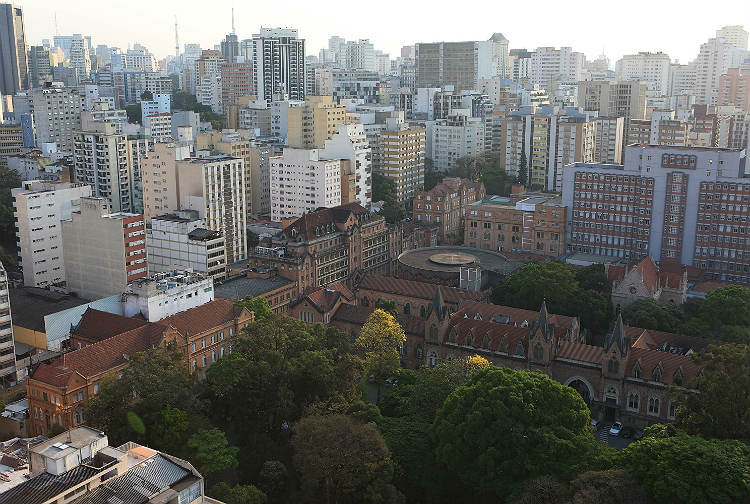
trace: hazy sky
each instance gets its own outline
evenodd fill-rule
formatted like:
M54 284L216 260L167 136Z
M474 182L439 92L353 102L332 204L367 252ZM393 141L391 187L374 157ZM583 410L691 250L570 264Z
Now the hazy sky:
M332 34L348 39L369 38L376 47L398 57L401 46L418 42L470 40L485 40L494 32L501 32L509 39L511 48L534 48L540 46L570 46L593 59L604 50L613 64L621 55L641 51L662 51L684 63L695 57L701 43L714 35L716 29L729 24L750 25L750 8L748 0L720 0L709 2L694 0L630 0L615 2L588 0L483 1L403 0L286 0L269 2L220 0L30 0L19 2L24 8L28 44L37 44L55 34L54 16L56 12L60 35L79 33L92 36L93 45L104 44L124 49L136 42L143 44L160 58L174 53L174 14L178 19L181 50L185 43L200 43L203 48L213 48L231 29L231 9L234 5L236 30L240 39L251 37L262 26L295 27L307 42L307 54L317 55Z

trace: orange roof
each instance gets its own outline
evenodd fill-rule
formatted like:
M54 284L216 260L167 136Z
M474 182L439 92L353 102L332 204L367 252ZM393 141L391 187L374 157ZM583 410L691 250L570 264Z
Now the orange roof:
M234 302L226 299L217 298L212 301L176 314L156 322L156 324L163 325L173 325L182 335L194 335L199 334L224 324L238 317L245 308L237 306Z
M150 323L145 325L97 342L90 345L65 354L55 359L49 364L41 364L33 373L31 378L58 387L64 386L70 378L76 372L87 378L94 377L126 362L130 356L158 345L164 333L168 327Z
M525 321L530 325L539 318L539 312L537 311L497 305L479 302L471 300L465 300L460 303L457 313L462 316L465 314L470 318L474 318L478 313L483 320L490 321L493 317L506 315L509 318L507 324L514 325L520 325ZM570 316L550 314L549 321L557 327L567 330L573 326L575 318Z
M651 257L647 256L635 266L641 274L645 285L652 294L657 287L659 279L659 269Z
M366 321L370 314L374 311L375 307L358 306L347 304L341 304L332 318L332 322L344 322L362 326ZM424 336L425 321L421 318L403 314L398 314L397 320L406 334L411 334Z
M455 344L462 345L467 345L467 339L471 333L473 340L470 346L496 352L500 350L500 346L503 341L507 343L507 353L511 355L516 354L519 344L523 346L525 356L530 331L529 327L519 327L470 318L465 318L457 313L452 316L450 323L451 331L455 330L456 334ZM489 339L487 346L484 340L485 336ZM450 342L450 332L448 337Z
M596 346L570 341L562 340L560 344L556 357L563 359L568 359L582 362L597 363L601 362L603 352L603 348L600 346Z
M640 348L633 348L629 354L625 372L626 376L632 377L635 364L639 362L640 368L640 375L642 379L652 380L653 372L657 365L661 365L662 373L661 382L667 384L675 384L675 375L678 370L682 373L683 381L683 386L687 386L702 371L702 366L698 366L690 356Z
M89 340L97 341L106 339L129 330L148 324L148 322L142 318L133 318L94 309L89 307L84 313L80 321L71 334Z

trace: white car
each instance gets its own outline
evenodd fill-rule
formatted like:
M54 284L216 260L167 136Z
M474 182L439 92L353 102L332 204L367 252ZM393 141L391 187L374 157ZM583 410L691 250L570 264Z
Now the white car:
M622 422L618 421L616 421L609 430L609 434L615 436L619 436L623 428L623 426Z

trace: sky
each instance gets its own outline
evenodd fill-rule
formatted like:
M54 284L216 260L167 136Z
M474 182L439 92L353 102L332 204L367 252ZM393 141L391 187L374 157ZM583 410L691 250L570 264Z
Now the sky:
M251 37L261 26L298 28L301 39L306 39L306 54L315 56L333 34L350 40L368 37L375 47L397 58L402 46L418 42L486 40L495 32L503 33L513 48L533 49L540 46L570 46L593 60L604 50L612 65L623 55L643 51L661 51L685 64L697 55L701 43L714 36L716 29L731 24L750 26L750 8L748 0L717 0L710 3L696 0L628 0L621 2L586 0L537 0L529 2L507 0L448 2L441 0L384 0L359 2L355 0L284 0L280 2L213 0L30 0L19 2L24 9L27 44L35 45L55 34L55 13L60 35L79 33L92 36L93 45L103 44L124 49L136 42L143 44L160 59L175 52L174 22L177 15L181 51L185 43L198 43L204 48L212 48L231 31L231 11L234 7L236 32L240 40Z

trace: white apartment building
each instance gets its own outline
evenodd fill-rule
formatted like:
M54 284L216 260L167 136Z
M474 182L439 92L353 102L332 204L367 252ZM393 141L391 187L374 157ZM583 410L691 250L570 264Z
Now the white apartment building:
M172 115L169 113L161 113L147 116L143 123L147 136L150 136L154 142L166 142L172 140Z
M80 82L88 79L91 71L91 62L88 43L80 34L74 34L71 39L70 50L70 64L73 69L75 69L77 81Z
M622 160L623 137L625 133L624 128L624 117L597 117L593 120L596 122L596 143L595 160L597 163L610 164L620 164Z
M115 126L110 123L93 121L86 117L80 129L74 133L74 164L77 182L90 185L92 189L92 195L107 198L112 209L117 212L129 212L134 209L133 198L133 182L131 162L128 153L129 146L126 135L117 134Z
M61 221L72 219L72 213L79 210L80 198L91 196L91 189L89 185L32 180L23 182L22 187L13 189L12 193L15 203L16 239L18 251L18 261L24 275L24 285L42 288L61 283L66 281L63 254Z
M0 261L0 380L4 385L7 380L13 381L17 378L16 373L16 360L13 333L12 318L8 285L9 285L7 273L2 263Z
M126 50L128 51L123 56L123 62L124 70L133 71L137 71L154 72L158 70L158 64L154 55L148 52L146 48L137 44L135 48Z
M672 64L670 68L669 96L678 96L684 94L692 94L696 86L697 70L695 63L691 63L686 65L676 64Z
M733 46L728 43L722 38L712 38L700 46L700 51L695 61L696 69L695 96L697 104L701 104L716 105L720 76L726 73L730 65Z
M297 218L320 207L333 207L341 204L341 161L337 159L323 159L320 149L303 149L285 148L282 155L270 158L270 181L271 221L278 222L286 218Z
M716 31L716 38L722 38L734 48L748 50L748 31L746 31L742 25L729 25L731 26L726 26Z
M199 216L204 222L207 229L220 231L225 236L227 261L231 264L247 258L247 234L246 227L247 221L246 180L244 160L226 155L215 155L204 158L193 158L177 161L176 170L178 210L196 210Z
M145 119L145 118L152 115L171 113L171 94L165 93L152 94L152 100L142 100L141 103L142 123Z
M479 41L475 43L476 65L477 74L476 79L478 84L480 79L490 79L495 77L506 79L510 77L509 54L509 40L500 33L495 33L486 41Z
M626 81L645 81L647 84L647 96L651 97L664 96L669 95L671 61L667 54L660 52L653 53L647 52L639 52L638 54L624 55L616 64L616 79Z
M213 280L198 272L186 269L167 272L157 273L150 276L138 279L128 285L126 290L122 294L122 301L121 305L122 313L125 317L141 316L150 322L157 322L173 315L208 303L214 300Z
M174 211L178 209L177 164L177 160L189 158L189 148L182 149L173 143L154 143L141 162L141 172L143 213L145 222L149 223L153 217Z
M485 127L486 123L483 118L471 117L469 111L464 109L454 109L454 114L445 119L436 121L432 129L432 152L435 170L444 171L451 169L457 159L467 156L477 156L483 154L487 149L485 142Z
M31 104L35 125L35 136L36 144L47 143L56 143L59 151L73 153L73 132L81 128L81 99L77 92L71 89L57 86L31 90Z
M574 52L571 47L562 47L558 50L553 47L539 47L532 52L530 60L530 72L529 76L532 84L536 84L542 87L547 87L553 82L565 82L578 81L582 80L583 73L585 65L585 54L578 52Z
M349 174L354 176L355 182L355 201L366 208L370 208L372 201L372 168L371 161L372 151L369 144L362 123L339 124L336 132L330 139L325 141L325 148L320 151L320 159L347 160L351 161L348 166Z
M282 94L293 100L303 100L305 96L305 40L298 37L298 31L294 29L270 28L261 27L260 34L253 34L253 39L249 41L250 58L254 63L253 71L255 80L255 88L258 99L265 100L270 103L275 94Z
M158 216L151 219L151 225L146 234L149 274L179 270L190 270L217 280L224 280L227 275L227 267L225 241L220 231L206 229L197 212L188 210L175 212Z

